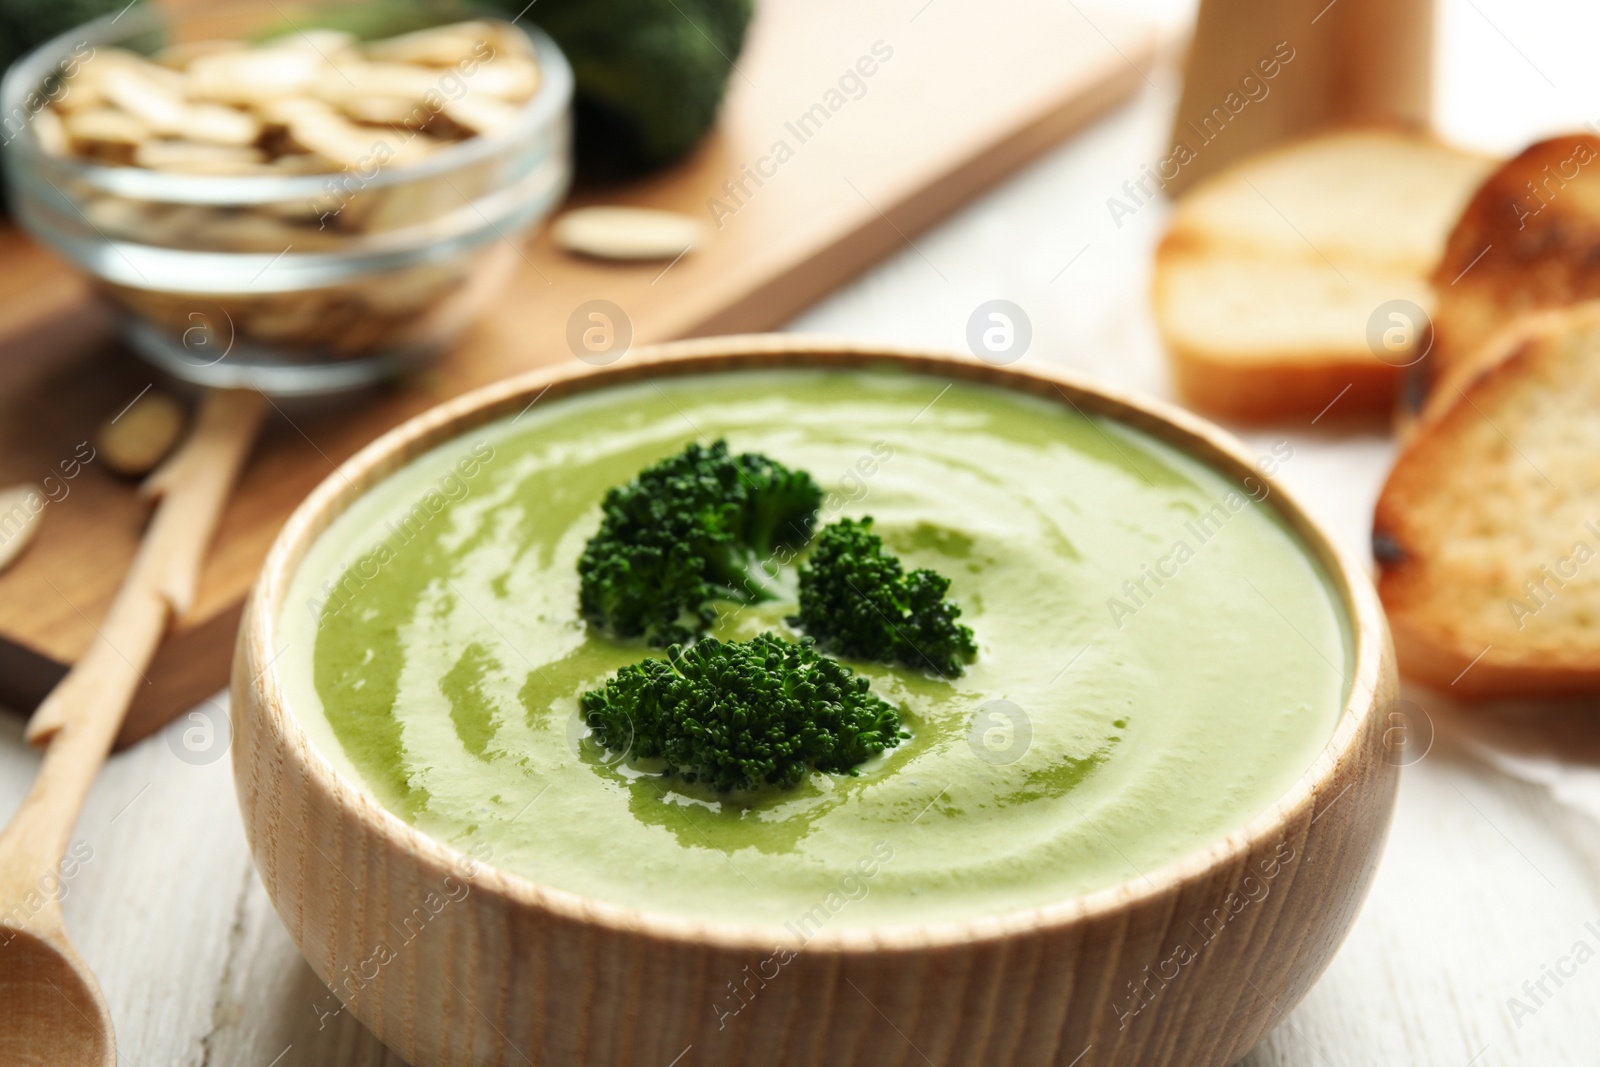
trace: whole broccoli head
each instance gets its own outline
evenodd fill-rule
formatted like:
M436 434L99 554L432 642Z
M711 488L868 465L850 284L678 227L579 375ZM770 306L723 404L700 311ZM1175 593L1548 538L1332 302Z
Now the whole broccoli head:
M620 176L671 162L688 152L713 124L752 15L752 0L537 0L526 16L546 31L564 51L575 72L578 152L585 163ZM495 0L504 9L514 13L524 8L524 0Z
M905 573L899 557L885 550L881 538L871 532L872 518L845 519L824 528L808 561L799 569L799 614L791 619L828 651L856 658L930 669L943 676L959 676L977 651L971 629L959 623L960 607L945 599L950 579L926 568Z
M666 761L668 773L724 791L752 789L763 784L793 787L812 769L850 775L860 763L900 743L900 717L894 707L871 692L869 682L842 664L820 655L809 638L796 645L767 633L746 642L724 642L708 637L691 647L671 646L667 660L652 659L620 669L601 688L583 693L580 705L597 740L610 750Z
M600 529L588 542L578 564L581 610L590 621L625 637L643 636L655 646L686 641L715 622L714 599L725 599L747 604L776 598L782 591L764 565L779 548L806 543L811 535L823 493L810 476L758 454L731 455L724 440L705 448L696 443L644 470L632 482L606 492Z

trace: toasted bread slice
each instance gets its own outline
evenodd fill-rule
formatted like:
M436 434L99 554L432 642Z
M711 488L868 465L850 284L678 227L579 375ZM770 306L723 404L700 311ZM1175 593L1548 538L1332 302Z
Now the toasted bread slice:
M1416 371L1424 377L1424 387L1411 391L1418 401L1432 393L1436 385L1472 375L1477 350L1523 314L1600 298L1600 137L1580 132L1535 143L1489 175L1473 195L1452 230L1432 278L1436 296L1433 315L1434 345Z
M1399 358L1388 363L1373 356L1364 339L1373 309L1398 296L1425 307L1432 297L1419 274L1345 264L1341 276L1320 261L1269 257L1250 252L1210 249L1187 250L1165 247L1155 281L1156 299L1177 388L1189 404L1206 411L1248 421L1266 418L1316 420L1324 411L1351 413L1388 410L1392 406ZM1361 345L1352 353L1352 337Z
M1457 213L1493 161L1452 148L1425 135L1383 127L1344 129L1318 135L1254 156L1203 182L1178 203L1157 254L1153 293L1157 321L1170 355L1179 390L1188 402L1209 412L1248 421L1319 415L1337 397L1339 415L1390 411L1407 351L1386 350L1380 359L1368 342L1369 322L1383 304L1404 299L1426 310L1431 299L1426 281Z
M1434 398L1398 458L1377 504L1373 537L1380 595L1388 611L1402 670L1411 678L1463 696L1539 696L1600 693L1600 305L1599 301L1528 318L1501 342L1498 358Z

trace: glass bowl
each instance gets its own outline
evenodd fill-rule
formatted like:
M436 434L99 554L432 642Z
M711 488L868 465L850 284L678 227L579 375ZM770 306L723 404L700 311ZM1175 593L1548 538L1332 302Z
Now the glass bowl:
M571 69L555 44L538 29L500 22L493 28L501 44L527 49L539 68L539 87L500 130L451 143L419 160L403 162L388 149L400 139L376 133L372 152L337 171L227 174L189 173L87 160L50 151L35 119L74 87L71 75L116 48L149 56L175 42L251 37L261 26L260 10L205 14L174 23L153 6L142 5L82 26L45 44L12 66L0 86L0 107L7 129L6 171L13 215L30 234L87 272L119 312L126 339L137 353L180 378L211 387L252 388L279 395L321 394L362 387L440 354L492 303L514 271L524 237L558 205L571 178ZM441 100L468 94L472 74L449 69L439 72Z

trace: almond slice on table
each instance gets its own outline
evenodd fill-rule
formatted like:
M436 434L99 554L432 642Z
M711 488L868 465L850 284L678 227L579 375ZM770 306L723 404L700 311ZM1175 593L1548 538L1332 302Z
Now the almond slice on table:
M95 444L99 458L113 471L128 476L140 476L153 470L169 453L182 435L187 419L185 410L177 400L168 394L151 390L138 399L124 411L103 423L96 431Z
M618 206L577 208L562 215L552 227L552 238L565 250L599 258L618 260L646 260L669 259L688 251L701 236L702 228L698 220L682 214L660 210Z
M0 571L4 571L17 558L33 539L40 524L45 501L42 491L36 485L23 484L0 490Z

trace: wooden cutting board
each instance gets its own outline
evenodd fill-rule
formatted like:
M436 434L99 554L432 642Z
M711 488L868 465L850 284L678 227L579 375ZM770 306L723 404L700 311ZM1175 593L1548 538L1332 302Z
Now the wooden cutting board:
M1127 16L1050 0L878 0L766 0L760 7L716 133L686 163L635 185L581 198L672 208L706 219L709 236L676 264L608 265L568 257L541 236L522 249L518 275L486 320L439 365L357 403L281 406L270 420L216 537L193 609L164 644L124 728L122 744L139 739L224 686L241 604L272 539L293 508L335 465L388 428L443 399L497 378L576 357L568 342L568 323L580 305L602 298L622 308L631 325L632 346L683 337L774 328L869 265L909 246L911 237L1137 90L1157 47L1154 29ZM81 442L158 377L118 343L110 317L71 269L6 226L0 237L0 486L31 480L50 491L37 540L0 580L0 705L30 710L89 643L135 551L146 513L133 488L97 463L72 464Z

